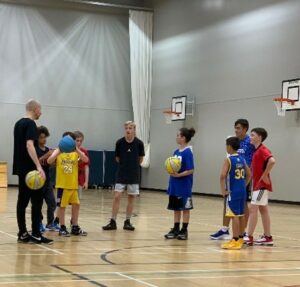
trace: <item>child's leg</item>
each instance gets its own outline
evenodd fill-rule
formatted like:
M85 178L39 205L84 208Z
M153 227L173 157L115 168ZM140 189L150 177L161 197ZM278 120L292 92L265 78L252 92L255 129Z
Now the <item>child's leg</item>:
M59 220L61 225L65 225L65 207L59 207Z
M238 216L236 216L232 218L232 225L233 235L233 239L237 240L239 239L240 231L240 220Z
M53 223L54 221L54 214L56 206L56 202L53 190L50 184L51 183L48 183L46 189L45 188L45 193L44 197L47 205L47 224L49 225Z
M183 231L187 231L188 226L190 218L190 210L183 210L183 223L182 228L181 230Z
M264 235L268 237L272 236L271 235L270 226L271 225L270 221L270 217L269 212L268 205L264 205L266 206L259 206L259 210L262 218L262 222L264 230Z
M128 194L128 198L126 212L126 219L130 219L132 215L133 211L134 203L135 196L130 194Z
M239 237L242 238L244 237L245 227L245 216L240 216L239 219Z
M244 228L243 233L245 232L248 224L249 216L249 209L248 202L246 202L245 205L245 211L243 219L244 223L243 226Z
M77 226L78 224L79 213L80 205L78 204L72 204L72 225L73 225Z
M250 204L249 213L248 231L249 236L253 236L254 231L256 227L258 218L258 206L256 205Z
M231 217L227 217L226 214L226 213L227 197L227 195L224 199L223 214L223 228L222 226L223 231L226 231L226 229L228 230L229 228Z
M116 220L120 205L120 201L122 196L122 192L116 191L115 192L114 199L112 209L112 219Z

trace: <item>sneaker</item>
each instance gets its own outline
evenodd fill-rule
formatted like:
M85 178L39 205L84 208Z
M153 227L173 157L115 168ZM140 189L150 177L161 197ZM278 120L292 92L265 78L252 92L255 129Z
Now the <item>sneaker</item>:
M246 240L244 239L245 244L247 244L247 246L253 246L254 242L253 236L248 235L248 240Z
M230 237L229 230L225 231L224 231L221 229L215 233L210 235L210 238L213 240L226 240L230 239Z
M258 239L254 241L254 245L272 246L273 246L273 240L272 236L269 237L264 235L262 236Z
M32 235L30 238L31 242L37 244L49 244L47 245L53 244L53 240L42 236L42 235L38 237Z
M110 222L106 225L101 228L104 230L115 230L117 229L117 225L115 220L114 219L110 219Z
M170 228L172 229L168 232L170 233L168 233L163 236L167 239L173 239L177 238L178 234L179 234L179 230L174 229L176 228Z
M79 236L79 235L82 236L87 236L87 232L83 231L77 224L77 226L73 225L75 226L72 226L71 233L72 235Z
M59 236L68 237L70 237L70 234L67 229L66 226L61 226L59 232Z
M245 232L243 236L243 239L245 245L248 240L249 242L249 237L247 233Z
M232 250L238 250L242 248L243 243L239 242L239 240L237 241L234 239L229 240L231 241L226 242L226 243L221 245L222 250L223 249Z
M52 231L59 232L60 228L59 224L55 223L50 224L46 225L46 230L48 231Z
M44 226L41 222L40 224L40 228L38 229L40 229L40 233L44 233L46 231L45 226L45 224Z
M28 232L24 232L26 233L20 234L19 232L17 242L22 243L28 243L30 240L30 236Z
M177 239L180 240L187 240L188 238L188 231L186 230L180 230L177 236Z
M128 219L124 221L124 225L123 228L124 230L133 231L135 230L135 227L131 224L129 219Z

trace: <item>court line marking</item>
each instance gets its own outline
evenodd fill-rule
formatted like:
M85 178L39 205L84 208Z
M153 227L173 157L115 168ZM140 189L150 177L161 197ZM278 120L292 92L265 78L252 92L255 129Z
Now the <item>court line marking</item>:
M64 255L64 253L54 249L52 249L46 246L38 244L33 244L33 246L36 246L43 249L48 250L58 255ZM1 230L0 229L0 233L1 233L15 239L19 238L18 237L14 235L8 233Z
M127 279L129 279L133 281L137 282L146 286L153 287L159 287L156 285L154 285L146 282L140 279L137 279L132 277L119 272L115 272L115 274L116 274Z

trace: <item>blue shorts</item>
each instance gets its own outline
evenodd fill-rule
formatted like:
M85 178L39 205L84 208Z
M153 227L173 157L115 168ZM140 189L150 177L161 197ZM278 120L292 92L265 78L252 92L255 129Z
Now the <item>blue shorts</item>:
M240 198L232 198L229 193L229 195L227 197L226 207L226 211L225 213L226 217L231 217L242 216L244 215L245 207L245 199L244 197Z

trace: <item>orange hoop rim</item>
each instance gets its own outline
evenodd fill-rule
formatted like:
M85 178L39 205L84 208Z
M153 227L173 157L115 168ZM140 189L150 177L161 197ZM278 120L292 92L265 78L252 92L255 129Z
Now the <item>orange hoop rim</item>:
M171 115L175 115L179 116L181 114L179 112L175 112L170 110L166 110L162 112L164 113L163 114L171 116Z
M290 104L293 105L295 104L296 100L292 100L287 98L274 98L273 100L274 102L278 102L282 103L285 102Z

